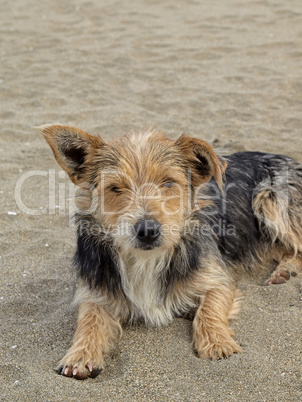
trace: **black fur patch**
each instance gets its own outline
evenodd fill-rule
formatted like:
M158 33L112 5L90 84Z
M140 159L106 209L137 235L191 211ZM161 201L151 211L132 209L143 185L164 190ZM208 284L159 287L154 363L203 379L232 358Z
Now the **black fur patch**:
M200 267L200 263L201 251L200 242L196 241L195 237L186 237L184 236L181 240L179 245L176 246L168 269L165 278L165 282L169 285L179 280L183 280L187 279L191 276L193 272L197 271ZM185 254L181 249L181 248L185 249Z
M65 156L70 159L75 163L77 167L80 167L85 161L85 159L87 155L84 149L82 148L78 148L74 147L65 150L64 153Z
M264 232L260 229L258 220L254 214L253 209L253 199L259 190L259 184L266 181L272 184L276 183L276 175L292 166L297 165L297 163L288 157L257 152L245 152L233 154L227 157L228 162L228 166L225 172L224 191L223 195L217 199L217 195L219 190L213 178L206 186L208 195L213 196L214 206L212 210L212 217L216 223L213 226L214 230L218 237L218 246L225 262L232 265L239 263L243 263L248 270L251 270L254 263L259 261L259 253L267 248L271 245L271 241Z
M207 177L210 175L211 171L208 160L204 157L200 155L197 155L198 159L198 162L195 162L195 165L198 172L202 177Z
M235 266L239 263L244 264L247 270L251 270L254 263L258 261L259 253L271 246L271 242L264 230L259 227L259 223L253 212L253 198L261 188L262 183L268 182L272 185L276 183L276 178L284 178L284 190L288 190L292 186L302 192L302 167L291 159L286 157L256 152L235 153L228 157L228 167L225 173L224 190L222 194L213 179L203 187L203 195L207 198L212 198L213 205L196 213L192 219L198 222L193 231L184 233L179 243L175 248L173 255L161 277L163 292L169 291L177 281L184 281L192 277L193 273L202 268L210 257L215 258L222 267L226 264ZM75 256L75 263L79 276L90 284L91 288L101 288L112 293L123 292L118 264L118 257L111 239L100 234L94 235L90 227L96 224L91 216L86 218L81 217L79 223L77 249ZM87 230L83 230L82 222L87 222ZM289 172L288 177L284 174Z
M194 214L195 227L187 233L184 233L179 243L174 249L174 253L169 264L169 266L162 279L163 286L165 286L170 290L177 281L184 281L192 277L193 273L203 268L204 263L210 256L220 260L219 252L217 248L215 235L210 228L204 236L202 233L202 224L205 224L206 220L204 217L202 212L198 212ZM222 260L220 265L223 265Z
M83 279L89 284L91 288L101 288L114 294L118 292L122 289L121 284L121 279L117 264L118 257L110 239L97 235L93 233L93 223L91 220L83 220L79 222L77 245L77 249L75 254L74 261L77 271L79 277Z

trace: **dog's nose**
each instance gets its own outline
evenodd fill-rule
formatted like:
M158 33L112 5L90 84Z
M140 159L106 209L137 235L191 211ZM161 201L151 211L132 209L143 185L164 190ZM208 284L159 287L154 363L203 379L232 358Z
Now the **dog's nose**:
M146 244L152 244L159 237L161 232L160 233L161 226L159 223L154 220L140 220L135 224L134 228L136 235L137 238L142 242Z

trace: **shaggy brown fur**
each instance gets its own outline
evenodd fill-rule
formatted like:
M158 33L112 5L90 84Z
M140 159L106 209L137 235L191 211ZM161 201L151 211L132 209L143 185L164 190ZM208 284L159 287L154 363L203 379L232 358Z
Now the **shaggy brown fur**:
M206 142L183 135L175 141L169 139L161 132L151 131L130 134L113 141L105 142L99 137L92 136L72 127L53 125L40 128L60 165L69 175L72 181L82 188L81 209L77 212L78 236L75 264L79 279L76 302L79 306L78 325L71 348L60 362L58 373L80 379L97 376L103 366L103 356L121 335L123 322L142 319L149 325L166 325L176 316L195 312L193 323L193 335L194 345L199 357L216 359L229 356L242 350L233 338L234 333L229 326L229 320L235 317L239 309L235 278L241 275L240 265L249 271L256 265L261 266L262 259L269 253L278 257L279 265L267 283L281 283L289 279L290 273L301 268L302 202L302 168L294 161L283 156L257 153L234 154L228 157L228 165Z

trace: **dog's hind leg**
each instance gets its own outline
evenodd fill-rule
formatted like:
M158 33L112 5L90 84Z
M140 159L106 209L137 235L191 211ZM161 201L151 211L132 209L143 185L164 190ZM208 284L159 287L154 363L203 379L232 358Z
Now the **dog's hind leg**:
M298 255L298 256L290 258L284 258L279 264L268 280L266 284L280 284L284 283L288 280L289 280L291 276L295 276L300 272L302 272L302 255Z
M302 263L302 181L301 177L302 173L302 168L300 169L294 169L278 172L278 176L273 180L265 180L259 184L256 190L253 202L254 212L258 220L260 231L267 246L281 255L277 268L268 280L266 284L279 284L284 283L292 276L301 271Z

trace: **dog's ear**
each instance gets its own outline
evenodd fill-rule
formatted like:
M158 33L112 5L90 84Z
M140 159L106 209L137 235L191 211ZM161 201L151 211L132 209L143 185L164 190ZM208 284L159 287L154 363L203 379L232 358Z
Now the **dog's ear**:
M45 125L37 128L42 132L46 140L50 146L59 165L66 171L73 182L78 185L85 181L87 168L90 159L94 154L96 149L105 144L100 137L90 135L78 129L72 127L56 124L58 125Z
M192 183L194 187L209 181L213 176L221 189L222 187L222 175L227 166L226 161L215 153L212 147L207 143L199 139L190 137L186 135L183 135L174 142L179 147L184 155L190 167L192 175Z

